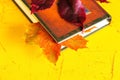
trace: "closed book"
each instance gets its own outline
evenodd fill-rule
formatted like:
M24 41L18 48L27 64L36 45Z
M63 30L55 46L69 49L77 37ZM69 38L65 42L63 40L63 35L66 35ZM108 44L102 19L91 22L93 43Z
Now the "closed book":
M85 8L86 12L87 16L86 15L86 20L83 25L84 25L85 29L83 30L86 31L82 33L81 28L78 26L76 26L68 22L61 18L59 14L57 8L58 10L57 6L58 0L55 0L55 1L52 6L52 7L49 8L44 10L40 10L37 12L33 14L31 14L31 9L30 11L31 5L31 0L13 0L15 3L19 8L27 17L30 21L34 23L39 22L42 24L42 25L51 36L57 43L60 43L78 34L82 35L83 37L87 36L92 33L96 31L109 24L111 20L111 16L94 0L82 0L82 2L86 9Z

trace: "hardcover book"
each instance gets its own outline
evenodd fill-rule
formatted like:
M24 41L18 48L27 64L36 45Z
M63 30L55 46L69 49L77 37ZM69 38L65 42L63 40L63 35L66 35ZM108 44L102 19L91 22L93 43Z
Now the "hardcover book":
M65 20L60 17L57 9L57 0L55 0L54 4L49 9L41 10L34 14L31 14L30 6L31 2L31 0L13 0L15 3L20 9L27 17L30 21L34 23L39 22L42 24L42 25L46 30L53 38L56 42L60 43L78 34L82 35L84 37L92 33L109 24L111 19L111 17L98 3L94 0L82 0L82 2L86 9L86 15L87 13L86 20L83 25L84 25L85 29L84 31L85 31L83 34L79 26L76 26L70 23L65 21ZM88 31L89 30L91 31Z

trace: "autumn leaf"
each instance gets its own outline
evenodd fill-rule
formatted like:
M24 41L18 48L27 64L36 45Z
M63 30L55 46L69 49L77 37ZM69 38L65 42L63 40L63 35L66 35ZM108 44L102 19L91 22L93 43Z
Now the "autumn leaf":
M58 10L59 14L61 17L62 18L70 23L74 24L75 25L83 28L83 23L86 19L85 7L83 5L81 1L82 0L58 0Z
M31 0L31 13L34 13L38 11L39 10L43 10L51 7L55 0Z
M86 41L82 36L78 35L74 37L63 42L60 44L62 45L70 48L76 50L80 48L86 48L87 39Z
M109 3L109 1L107 0L96 0L102 3L104 2L105 3Z
M26 42L33 42L39 45L43 50L45 55L48 59L50 61L53 63L56 63L57 60L59 55L60 55L60 53L61 45L55 42L51 37L46 31L40 24L41 23L35 23L28 25L29 29L27 30L26 37Z
M43 49L44 53L48 60L55 64L56 64L56 60L57 61L60 54L61 48L62 45L67 47L71 47L69 48L76 50L80 48L85 48L86 46L87 40L85 40L82 36L78 35L63 42L59 44L54 41L53 39L48 33L41 25L40 23L30 23L32 24L28 25L27 24L28 28L26 32L26 42L28 43L32 43L30 42L35 43L38 45Z

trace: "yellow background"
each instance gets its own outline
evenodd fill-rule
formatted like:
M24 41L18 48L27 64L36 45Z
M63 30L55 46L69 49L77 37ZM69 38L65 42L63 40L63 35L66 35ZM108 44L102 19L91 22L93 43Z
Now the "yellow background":
M0 80L120 80L120 21L120 9L119 11L120 5L120 0L108 0L111 2L108 4L104 4L106 3L101 4L102 7L110 13L112 17L112 21L110 25L98 31L86 38L89 41L87 45L89 47L84 49L80 49L77 51L67 48L66 50L62 51L56 66L55 66L47 61L47 60L42 54L42 50L36 45L26 44L24 41L24 34L26 29L25 25L29 24L29 22L27 19L16 6L11 0L0 0Z

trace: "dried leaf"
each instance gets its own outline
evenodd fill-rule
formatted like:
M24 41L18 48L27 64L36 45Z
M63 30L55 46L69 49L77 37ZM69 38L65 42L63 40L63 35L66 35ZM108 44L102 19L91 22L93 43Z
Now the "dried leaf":
M61 45L56 43L46 31L40 24L41 23L32 23L34 24L30 24L29 27L30 27L28 31L27 32L27 39L26 37L27 42L31 40L33 40L31 41L37 44L39 44L40 47L44 49L43 50L49 61L54 62L52 63L56 63L57 60L59 55L60 55L60 53Z
M72 49L76 50L80 48L86 48L87 39L86 41L82 36L78 35L74 37L61 43L61 45L68 47Z
M34 13L38 11L39 10L43 10L51 7L55 0L30 0L32 1L31 6L31 13Z
M70 40L65 41L60 44L56 43L53 39L40 24L41 23L33 23L27 26L30 28L27 30L26 37L26 42L32 42L37 44L43 49L44 53L48 60L55 64L58 59L59 55L60 55L61 45L72 48L72 49L76 50L80 48L85 48L86 46L87 40L85 40L82 36L78 35L74 37L69 39Z
M62 18L71 23L77 26L79 26L83 28L83 22L85 21L86 17L85 9L84 6L83 6L81 1L79 0L59 0L58 3L58 11L61 17Z

